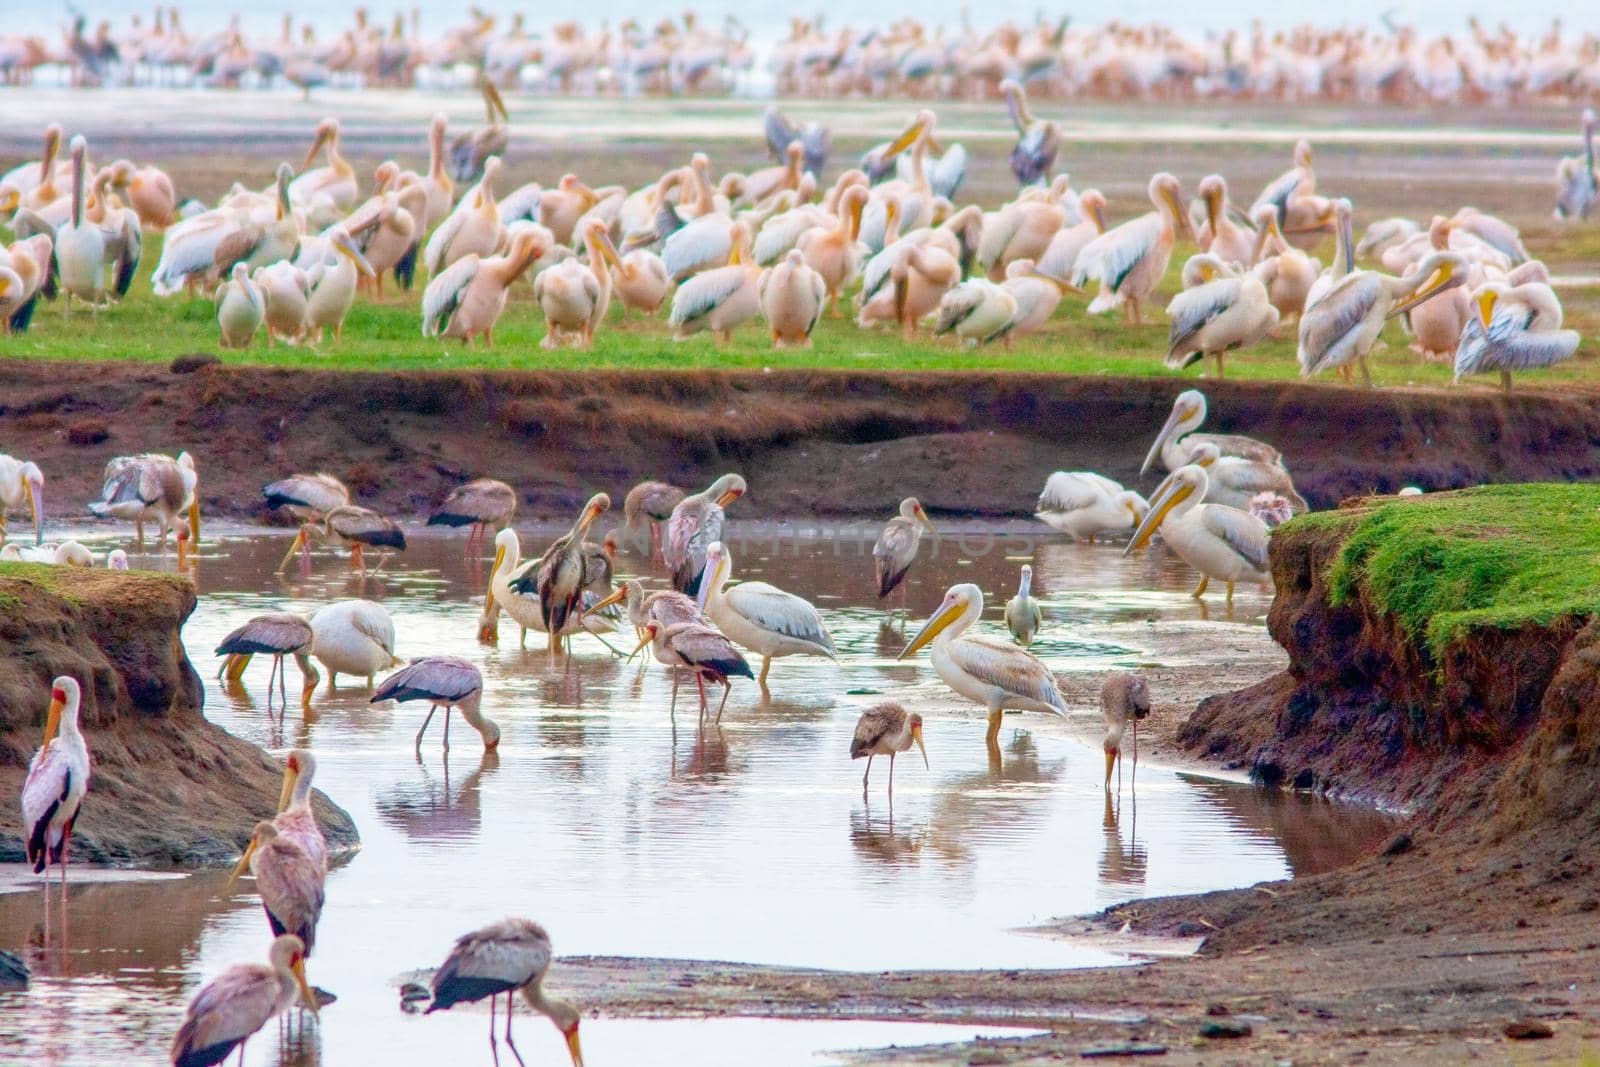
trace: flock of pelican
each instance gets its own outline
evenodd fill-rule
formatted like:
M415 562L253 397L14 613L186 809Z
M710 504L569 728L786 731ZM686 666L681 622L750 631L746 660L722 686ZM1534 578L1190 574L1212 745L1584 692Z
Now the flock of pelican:
M1006 77L1023 81L1035 94L1052 98L1155 99L1211 98L1415 104L1507 104L1538 100L1594 100L1600 93L1592 57L1600 43L1594 35L1565 33L1559 19L1538 35L1468 19L1464 31L1430 36L1385 14L1381 28L1302 25L1272 30L1256 21L1246 30L1219 27L1199 36L1158 23L1138 25L1116 20L1097 25L1037 14L1031 23L1006 19L991 28L938 25L907 17L882 25L828 25L823 18L790 18L787 33L757 35L731 15L713 28L690 12L646 26L635 19L593 27L571 19L533 28L519 12L508 20L473 6L466 22L426 35L416 8L383 25L358 8L353 24L329 33L285 15L274 33L247 32L237 14L222 30L192 32L177 7L157 6L149 20L135 13L121 27L77 16L56 41L37 34L0 34L0 81L26 83L57 70L73 85L155 85L388 87L448 83L470 70L504 87L564 93L715 94L755 90L762 69L782 94L822 97L876 96L891 92L928 97L993 97Z
M1578 350L1544 265L1529 256L1514 225L1469 206L1421 221L1376 219L1357 243L1352 203L1319 186L1309 142L1296 144L1292 166L1242 208L1221 173L1203 177L1190 204L1176 175L1159 172L1148 181L1149 212L1113 224L1103 195L1055 172L1062 138L1056 123L1036 116L1020 82L1000 83L1017 134L1009 163L1022 188L994 211L956 201L968 158L962 146L940 141L935 111L920 109L901 132L825 183L828 131L767 110L766 134L774 166L717 177L703 152L638 188L589 184L574 174L504 192L497 188L507 138L497 91L484 86L492 123L449 140L443 116L430 122L426 168L382 162L369 197L343 154L338 120L320 122L300 172L283 163L263 192L237 185L215 205L182 204L160 170L124 160L96 169L81 135L69 141L69 181L60 176L61 127L47 128L41 158L0 176L0 207L18 240L0 248L0 311L11 330L29 329L38 301L62 292L97 309L114 305L134 281L146 228L165 230L161 255L150 281L157 296L210 292L222 346L337 343L357 298L379 299L387 275L403 290L423 273L422 336L494 345L496 326L513 300L538 307L547 348L591 348L617 315L661 315L678 339L704 332L727 344L741 328L763 322L772 347L809 346L817 326L851 300L858 329L896 329L906 338L947 336L973 347L1044 331L1069 298L1086 297L1088 314L1119 313L1134 326L1148 320L1181 242L1193 245L1169 303L1165 365L1175 373L1199 363L1222 378L1227 356L1282 336L1295 338L1299 373L1373 382L1369 362L1389 320L1400 319L1421 359L1453 361L1456 377L1495 371L1509 390L1512 372L1548 367ZM1558 164L1558 215L1585 217L1600 187L1591 141L1583 154ZM1328 266L1312 254L1332 243Z

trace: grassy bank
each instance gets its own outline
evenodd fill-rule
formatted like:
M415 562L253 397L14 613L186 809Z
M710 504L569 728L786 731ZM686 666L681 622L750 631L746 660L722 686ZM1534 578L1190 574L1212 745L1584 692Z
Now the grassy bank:
M1544 625L1561 618L1590 618L1600 609L1600 486L1544 484L1489 486L1386 503L1360 513L1330 512L1304 517L1299 522L1348 524L1352 527L1328 581L1337 605L1363 589L1372 602L1396 618L1405 632L1422 641L1436 662L1461 635L1478 628L1515 629L1525 625Z
M674 342L663 319L624 318L616 305L592 352L548 351L538 346L546 331L527 284L519 285L497 330L494 349L425 339L420 334L419 293L389 293L382 302L359 298L338 344L328 337L320 349L266 346L263 330L252 348L240 351L219 350L213 305L207 300L155 299L147 279L160 255L160 237L152 234L133 290L121 304L92 314L79 308L69 314L61 301L40 306L30 332L0 341L0 351L12 358L166 361L187 353L214 352L228 362L373 370L496 368L567 369L597 368L640 369L803 367L898 370L1002 370L1090 375L1171 376L1161 362L1166 348L1165 296L1152 301L1146 310L1152 324L1130 328L1116 316L1087 316L1082 298L1068 297L1044 333L976 351L961 348L950 338L903 340L896 332L859 330L851 319L829 318L818 328L813 350L772 352L764 327L757 322L738 332L732 345L720 348L707 336ZM1450 369L1442 364L1421 364L1397 326L1389 327L1387 348L1374 354L1374 374L1380 385L1442 385L1450 380ZM1228 376L1242 379L1291 380L1297 377L1293 336L1286 330L1280 339L1227 358ZM1522 376L1523 384L1586 379L1595 375L1596 352L1587 344L1577 357L1552 371ZM1600 318L1569 302L1569 324L1589 335ZM1161 291L1176 292L1181 250ZM1180 377L1197 379L1198 368L1191 368Z

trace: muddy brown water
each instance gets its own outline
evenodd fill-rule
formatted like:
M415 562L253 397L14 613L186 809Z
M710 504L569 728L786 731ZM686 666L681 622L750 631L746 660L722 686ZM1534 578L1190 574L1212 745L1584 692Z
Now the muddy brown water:
M318 785L354 815L365 844L331 874L311 979L341 998L306 1035L253 1041L246 1064L490 1062L481 1018L465 1011L423 1018L400 1013L397 978L440 961L457 934L505 914L527 914L548 924L559 953L735 961L842 969L1071 967L1124 962L1114 953L1022 932L1030 925L1140 897L1232 887L1334 868L1381 839L1393 824L1372 812L1141 765L1135 791L1109 802L1101 790L1102 756L1082 740L1099 710L1075 707L1073 723L1033 715L1007 716L998 767L985 754L981 716L949 696L925 658L897 663L907 630L876 605L864 529L748 525L730 537L737 576L767 580L815 601L836 637L841 662L791 657L774 664L768 704L749 683L737 684L720 728L697 729L692 690L669 716L670 683L659 665L624 662L585 636L570 661L552 667L537 634L519 651L515 625L503 616L499 648L479 647L474 637L487 561L465 561L460 539L422 538L362 582L334 555L318 555L311 575L274 576L288 534L209 535L196 577L204 595L184 634L191 657L208 683L207 716L273 751L307 745L319 755ZM69 1064L159 1060L197 986L231 963L261 958L269 935L248 879L231 892L214 871L176 880L73 886L65 914L35 889L0 896L0 945L29 957L37 977L30 993L0 993L0 1061ZM1186 568L1160 551L1125 560L1119 545L1073 546L1020 524L989 534L974 525L942 524L943 541L913 568L908 596L912 631L952 582L976 581L991 599L982 627L996 633L1020 563L1031 559L1050 620L1035 649L1057 672L1097 672L1195 656L1163 648L1162 624L1204 628L1219 646L1264 641L1265 594L1242 588L1231 615L1217 599L1202 619ZM299 610L357 594L384 602L395 618L401 656L459 653L483 665L486 711L505 731L498 754L485 755L475 734L457 721L447 759L435 723L418 756L412 745L421 709L370 705L361 685L316 694L312 716L265 711L266 662L251 664L242 694L219 690L211 651L222 634L261 610ZM584 1025L587 1063L824 1063L827 1050L962 1039L997 1029L898 1023L626 1020L604 1017ZM899 762L892 812L881 760L867 799L847 749L859 708L889 693L925 713L931 770L912 757ZM520 1044L530 1062L557 1061L560 1037L544 1022L527 1021ZM134 555L134 564L171 568L171 557Z

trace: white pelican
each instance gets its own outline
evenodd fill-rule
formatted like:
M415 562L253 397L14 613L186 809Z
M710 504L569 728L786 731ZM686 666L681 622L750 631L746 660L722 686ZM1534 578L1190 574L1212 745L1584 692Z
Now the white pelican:
M935 313L934 333L941 336L953 332L971 347L979 347L1005 334L1016 319L1018 306L1015 296L1002 286L983 278L973 278L954 286L942 295Z
M755 317L760 311L758 288L761 268L752 261L750 247L750 230L743 221L733 224L733 246L726 265L705 270L682 282L674 293L668 321L679 339L710 329L721 344L731 342L734 329Z
M1057 125L1053 121L1035 119L1029 109L1026 93L1022 85L1010 78L1000 82L1000 91L1006 102L1010 118L1018 136L1017 142L1011 150L1009 160L1012 171L1021 186L1041 184L1049 178L1058 154L1060 137Z
M490 530L498 532L510 524L516 511L517 495L514 489L505 482L488 478L479 478L456 487L429 516L427 526L470 527L465 551L470 554L481 545Z
M764 694L767 690L767 677L773 658L797 654L820 655L836 660L834 641L817 609L808 601L764 582L743 582L725 589L734 564L731 554L719 540L707 548L706 573L700 584L698 606L730 639L763 657L757 681Z
M835 303L842 298L843 292L860 274L864 259L864 248L858 240L862 213L869 195L865 185L849 185L839 195L836 205L836 217L805 229L797 235L793 247L800 252L809 266L822 276L827 289L829 303ZM758 237L765 237L774 225L769 223Z
M952 586L939 607L897 658L906 660L926 645L932 644L931 658L937 675L956 693L986 708L988 715L987 743L991 750L997 749L1003 708L1051 713L1065 717L1068 710L1052 675L1041 661L1019 647L987 637L963 634L983 614L984 596L976 584L965 583Z
M107 569L113 571L127 571L129 567L127 553L122 549L118 548L111 551L107 556Z
M64 132L60 124L52 123L45 128L43 154L36 160L30 160L16 166L0 177L0 215L10 215L23 206L43 206L38 200L29 201L29 196L42 187L51 185ZM50 194L51 199L58 195L52 187Z
M481 642L492 645L498 642L498 614L503 610L521 627L520 647L525 648L527 632L547 633L537 589L536 573L541 559L522 560L519 538L514 529L507 528L500 531L495 538L496 556L492 566L484 609L480 619L478 637ZM560 632L563 638L583 630L598 637L616 630L611 617L601 612L615 600L600 604L600 596L586 586L581 594L582 613L570 613Z
M708 679L724 685L724 694L715 719L718 723L731 690L731 678L737 676L755 678L749 665L730 640L715 629L702 623L689 622L667 625L651 617L641 629L641 641L634 650L635 654L649 644L657 661L673 668L673 706L676 698L679 666L690 670L695 676L700 697L700 718L704 718L708 710L704 681Z
M225 348L245 348L249 347L265 316L265 299L252 279L246 263L240 262L233 265L230 279L219 287L215 295L216 316L219 328L221 346Z
M1193 240L1192 224L1180 201L1181 191L1177 177L1164 172L1152 176L1147 192L1156 210L1113 228L1088 243L1077 255L1070 281L1081 289L1089 280L1099 280L1102 289L1087 309L1093 314L1122 306L1128 322L1141 323L1140 303L1154 292L1167 268L1179 227Z
M1190 389L1182 392L1175 398L1172 410L1153 443L1140 469L1141 475L1148 471L1158 455L1169 471L1190 464L1192 451L1203 442L1216 445L1220 455L1233 455L1268 463L1281 462L1281 455L1276 449L1260 441L1243 435L1194 433L1204 422L1208 411L1206 397L1198 390Z
M1017 302L1017 313L1003 335L1008 344L1013 337L1026 335L1040 329L1053 315L1070 286L1060 279L1040 274L1032 260L1024 258L1010 261L1006 269L1006 277L1002 285Z
M910 178L890 180L874 188L861 226L861 239L870 249L877 251L887 246L886 234L888 229L887 205L891 200L898 203L903 226L908 231L931 226L933 221L935 196L926 168L928 152L934 148L935 112L923 108L904 132L885 148L882 158L887 161L910 149Z
M1278 227L1275 215L1270 207L1263 207L1260 212L1256 242L1252 252L1253 272L1267 288L1269 300L1278 311L1280 323L1291 319L1298 320L1308 303L1310 292L1321 272L1320 261L1307 255L1284 240ZM1345 238L1342 234L1339 242L1344 243Z
M1098 189L1087 189L1079 195L1079 210L1081 217L1077 223L1065 226L1056 232L1046 249L1036 260L1035 265L1039 272L1055 279L1066 280L1072 275L1078 256L1085 247L1105 232L1105 217L1106 199Z
M1109 791L1113 767L1118 771L1119 791L1123 738L1130 726L1132 731L1133 774L1137 772L1138 750L1137 746L1138 722L1150 715L1151 703L1147 685L1142 677L1128 672L1112 672L1103 681L1100 695L1102 712L1106 728L1103 746L1105 757L1105 789Z
M392 619L384 606L368 600L352 599L322 606L312 614L309 621L313 637L311 653L329 672L329 690L333 691L340 673L366 678L367 688L372 688L376 673L405 665L405 661L394 654L396 635Z
M350 504L350 491L340 480L327 473L295 474L264 486L262 493L266 506L270 509L282 508L300 523L321 522L329 511Z
M535 226L515 233L506 254L483 258L469 254L432 278L424 292L422 302L422 332L425 337L460 338L464 346L481 333L489 347L493 346L493 330L506 306L511 285L550 250L546 231Z
M1203 178L1196 190L1205 206L1206 220L1196 233L1196 242L1202 252L1214 255L1223 265L1234 264L1241 268L1250 268L1257 235L1234 221L1230 214L1230 205L1226 181L1221 175L1213 174Z
M696 595L705 564L705 552L710 543L721 540L725 508L747 491L747 484L744 478L736 474L725 474L716 479L706 490L685 497L674 507L668 521L664 554L666 565L673 569L673 584L677 590L691 596Z
M178 200L171 178L162 170L153 166L140 167L125 159L118 159L107 168L113 173L113 187L124 195L137 216L142 226L157 231L163 230L177 219Z
M914 743L924 756L925 768L929 767L923 736L923 717L918 713L909 713L899 702L885 701L867 708L860 716L851 741L850 752L852 760L867 756L867 763L863 778L863 796L867 792L872 760L876 755L887 755L890 761L889 792L891 798L895 757L898 753L908 751Z
M1021 568L1018 593L1005 604L1004 616L1008 629L1018 644L1025 647L1031 644L1037 632L1043 625L1044 617L1042 605L1031 595L1032 579L1032 566L1025 563Z
M42 528L44 512L44 476L36 463L0 453L0 541L7 535L7 517L11 511L25 506L30 511L35 531L35 544L42 544Z
M291 203L311 224L319 229L333 224L346 215L356 206L359 191L355 170L339 153L340 125L337 119L327 118L319 122L313 144L302 166L302 173L289 184L288 191ZM325 147L326 151L326 166L311 168L311 164Z
M245 1042L268 1022L299 1002L315 1015L318 1010L316 997L308 984L304 969L305 945L292 933L277 936L269 948L269 964L235 964L200 990L190 1002L171 1049L171 1061L174 1067L207 1067L224 1062L236 1049L242 1050Z
M874 545L873 552L877 594L880 601L902 584L911 565L917 554L922 534L925 530L937 537L937 532L923 507L915 497L908 497L901 502L897 516L889 520Z
M359 279L373 279L378 275L344 227L336 227L327 235L334 254L333 263L318 264L308 272L309 290L305 315L306 327L313 348L321 344L324 328L331 328L336 342L342 339L342 327L355 298Z
M280 694L286 707L285 656L294 658L302 675L301 707L308 710L312 693L321 677L309 660L314 638L312 627L304 616L291 613L274 613L254 617L225 636L216 648L216 655L226 657L220 672L231 682L237 682L255 654L271 655L273 662L267 690L269 712L272 707L273 679L277 679Z
M1586 108L1582 116L1582 131L1584 146L1582 154L1563 158L1557 168L1557 198L1554 216L1558 219L1587 219L1600 197L1600 163L1597 159L1594 141L1596 128L1600 125L1600 118L1592 108Z
M26 858L35 873L44 873L51 862L58 865L65 886L71 831L90 780L91 760L86 742L79 729L81 694L79 683L70 676L59 676L53 680L42 745L32 758L21 794L23 844Z
M539 200L537 222L551 231L557 244L563 246L570 243L579 221L594 207L599 198L595 191L571 173L562 176L555 188L543 190Z
M430 162L427 174L419 177L418 182L426 190L426 209L424 218L419 220L419 234L429 232L449 215L454 199L454 184L447 171L445 161L445 138L447 130L447 118L442 114L435 114L430 122L429 131Z
M430 702L430 710L416 736L415 746L419 752L422 738L435 712L441 707L445 708L444 747L447 752L451 708L459 710L464 720L478 732L487 751L497 749L501 735L497 723L481 714L482 676L478 668L462 658L451 656L431 656L419 659L386 678L368 702L373 703L391 699L399 703L420 699Z
M812 346L811 335L827 306L828 300L827 284L820 273L808 266L802 252L792 248L778 265L766 269L760 274L757 285L758 299L762 315L767 320L773 348L795 346L808 348Z
M1125 555L1143 547L1159 529L1166 544L1202 576L1191 596L1201 599L1212 577L1227 583L1227 601L1232 601L1234 584L1241 580L1268 582L1268 529L1263 521L1239 509L1219 504L1202 503L1209 488L1209 479L1204 468L1193 464L1176 470L1151 502L1151 507L1125 551Z
M1216 379L1224 378L1224 356L1228 350L1251 347L1270 335L1279 322L1279 313L1271 303L1266 286L1254 271L1237 272L1217 257L1207 252L1189 259L1184 272L1198 262L1210 280L1176 294L1166 308L1170 321L1168 349L1164 362L1168 369L1179 371L1209 355L1215 357Z
M878 321L898 322L906 339L916 337L918 323L924 318L938 312L947 293L960 282L962 271L958 258L942 247L910 245L891 264L887 278L889 285L880 288L877 294L861 305L857 323L863 329ZM893 253L908 242L900 242L889 246L886 252Z
M0 560L12 562L22 562L61 566L91 567L95 565L93 553L77 541L70 540L58 545L44 544L33 547L25 547L12 543L0 548Z
M491 255L499 245L504 231L495 202L494 185L500 166L499 157L491 157L486 164L483 176L463 197L448 217L435 229L423 248L423 262L431 276L436 276L453 264L466 257L474 255L481 257Z
M309 957L314 948L316 931L325 899L324 884L326 869L315 861L300 844L281 834L274 822L263 820L256 824L248 847L232 874L235 879L247 869L252 873L273 935L292 934L303 943L305 956Z
M616 295L624 310L624 318L628 311L637 311L649 316L657 315L674 284L660 255L645 249L635 249L620 257L619 263L610 269Z
M662 481L644 481L631 488L625 498L623 508L625 529L637 540L641 532L641 527L645 527L652 560L660 561L662 550L662 531L677 504L684 499L686 492L678 487Z
M1498 370L1504 391L1511 392L1513 371L1546 368L1573 355L1581 341L1577 331L1562 329L1563 309L1552 287L1539 281L1512 286L1501 283L1488 283L1477 288L1470 297L1477 313L1468 317L1455 357L1454 377L1458 382L1463 375Z
M1135 491L1124 489L1121 484L1092 472L1057 471L1049 475L1036 505L1036 517L1058 531L1092 542L1099 535L1134 529L1149 509L1145 499Z
M1373 385L1367 358L1386 322L1439 293L1464 283L1467 265L1460 255L1450 252L1436 252L1427 256L1410 274L1396 277L1369 270L1356 271L1341 278L1321 299L1306 309L1299 326L1298 360L1303 378L1324 370L1337 369L1350 381L1352 363L1360 366L1365 386Z
M70 143L73 165L72 206L70 220L60 225L55 232L55 253L61 288L71 297L77 297L94 307L107 299L106 237L98 224L85 218L86 177L85 170L86 140L80 135L75 135Z
M309 299L310 280L307 274L288 260L281 260L255 270L252 279L261 292L264 302L264 317L270 347L280 340L291 345L298 345L304 338L306 331L306 316Z
M364 547L389 548L404 551L407 545L404 533L397 523L367 508L343 504L325 512L320 523L304 522L280 564L278 572L282 573L296 552L305 549L311 536L315 534L335 546L349 547L350 553L350 566L365 575Z
M184 562L186 555L186 535L198 544L200 525L199 499L195 463L189 452L181 452L176 459L158 453L113 458L105 467L101 499L88 504L90 512L98 516L135 521L137 541L142 545L144 520L153 515L159 522L159 545L164 545L168 529L179 528L179 562ZM187 512L187 530L181 529L179 517Z
M508 918L460 937L432 980L433 999L426 1013L448 1009L455 1005L491 998L490 1039L494 1042L493 998L505 992L507 1000L504 1040L515 1050L511 1034L512 1004L519 991L530 1007L550 1019L565 1037L573 1067L583 1067L579 1029L582 1015L573 1004L546 995L542 986L553 956L550 938L542 926L527 919Z
M1204 502L1248 510L1251 501L1260 493L1270 493L1285 498L1295 515L1309 510L1307 503L1296 490L1290 472L1279 462L1270 462L1237 456L1222 456L1216 445L1204 440L1190 451L1189 463L1204 468L1210 484ZM1152 496L1160 495L1172 477L1170 473Z
M621 267L622 263L608 236L606 222L592 217L583 223L581 235L588 253L588 263L571 258L540 272L534 279L533 293L543 312L547 329L541 345L548 350L563 347L589 348L593 345L595 330L604 320L610 304L614 283L613 270Z

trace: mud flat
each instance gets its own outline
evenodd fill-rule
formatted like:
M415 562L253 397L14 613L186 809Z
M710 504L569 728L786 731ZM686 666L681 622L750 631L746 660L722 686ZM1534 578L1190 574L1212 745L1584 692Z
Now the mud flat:
M232 736L203 717L203 687L184 650L179 630L195 607L195 593L188 581L154 574L89 571L7 563L0 566L0 794L18 796L29 759L39 743L51 678L64 673L79 678L84 693L80 719L94 763L92 786L75 827L72 859L127 867L190 868L221 865L236 860L255 822L275 810L282 771L264 750ZM359 838L347 814L316 792L313 805L334 850L353 850ZM11 802L0 807L0 863L23 860L18 810Z

